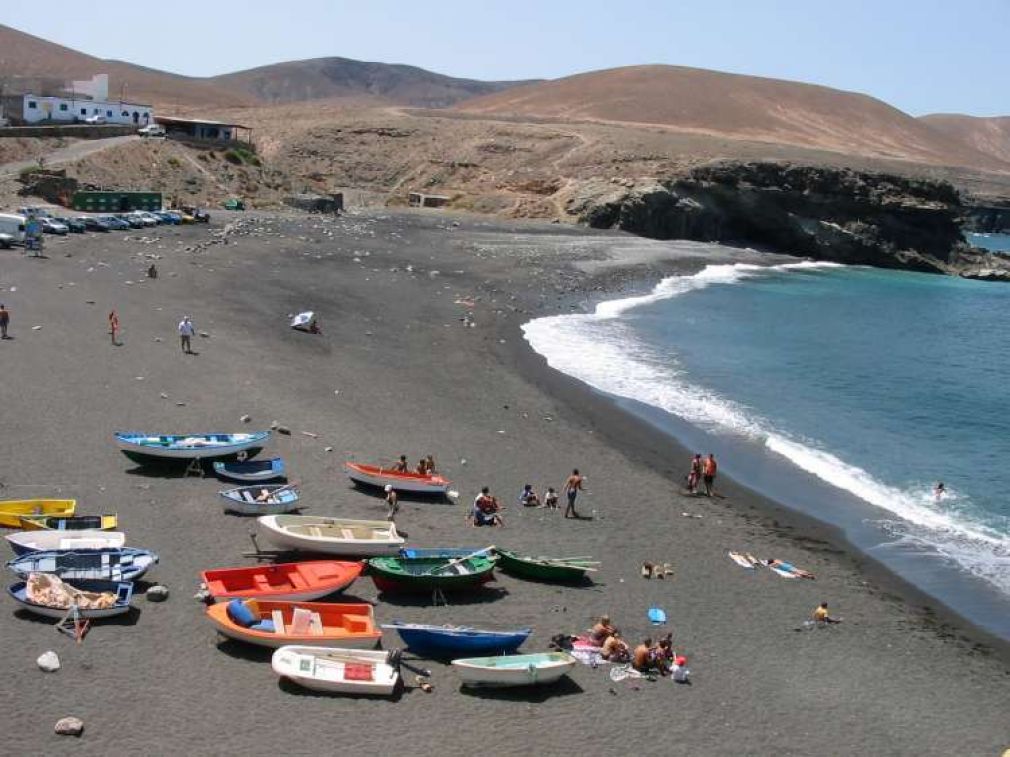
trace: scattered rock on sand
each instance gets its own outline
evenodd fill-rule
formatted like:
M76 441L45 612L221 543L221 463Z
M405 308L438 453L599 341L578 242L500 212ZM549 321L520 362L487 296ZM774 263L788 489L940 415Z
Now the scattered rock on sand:
M148 588L147 592L145 594L148 601L157 602L162 602L168 599L169 595L169 589L163 585L157 584Z
M276 430L278 434L287 435L291 435L291 430L287 427L283 425L278 425L275 430Z
M199 336L203 338L208 338L210 337L210 333L203 331L199 331Z
M251 420L251 416L247 414L240 416L240 421L243 423L249 423Z
M84 729L84 722L80 719L72 716L60 719L55 725L55 733L62 735L80 736Z
M37 660L37 664L40 669L46 672L54 672L60 669L61 665L58 655L54 652L50 650L43 653Z

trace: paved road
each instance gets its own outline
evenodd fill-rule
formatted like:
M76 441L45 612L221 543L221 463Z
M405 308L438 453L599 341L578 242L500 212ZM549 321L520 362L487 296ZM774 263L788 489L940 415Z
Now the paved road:
M101 139L83 140L55 150L45 155L45 165L49 167L75 161L101 151L141 139L136 135L129 135ZM22 169L38 166L38 159L31 159L22 161L0 164L0 178L4 178L18 175Z

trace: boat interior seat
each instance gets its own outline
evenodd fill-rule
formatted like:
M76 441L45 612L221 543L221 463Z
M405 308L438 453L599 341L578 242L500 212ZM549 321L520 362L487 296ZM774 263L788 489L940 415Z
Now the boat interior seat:
M308 584L302 575L296 571L294 571L284 577L287 583L298 589L307 588Z
M368 615L348 614L343 615L343 627L349 632L363 632L368 631L370 626Z
M309 535L314 537L321 538L323 537L322 529L318 526L309 526L308 531Z

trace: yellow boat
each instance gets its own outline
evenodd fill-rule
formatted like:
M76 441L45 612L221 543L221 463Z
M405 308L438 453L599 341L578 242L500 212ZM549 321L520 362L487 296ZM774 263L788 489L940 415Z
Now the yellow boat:
M21 516L30 515L63 516L70 516L74 514L76 506L76 500L59 499L33 499L29 500L8 500L0 501L0 527L15 528L21 528Z
M118 526L118 514L105 514L103 515L86 515L66 516L44 515L24 515L19 518L22 529L27 531L36 530L59 530L63 531L76 530L101 530L105 531L116 530Z

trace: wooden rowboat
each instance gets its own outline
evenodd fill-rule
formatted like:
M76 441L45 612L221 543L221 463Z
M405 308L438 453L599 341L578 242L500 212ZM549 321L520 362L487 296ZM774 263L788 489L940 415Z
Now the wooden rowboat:
M555 682L572 670L578 662L575 657L563 652L458 659L452 661L452 665L459 673L464 686L506 687L521 686L544 685Z
M118 517L115 513L104 515L87 515L65 516L39 515L26 515L20 516L20 525L23 530L59 530L64 531L87 530L115 530L118 525Z
M250 433L174 434L163 435L134 432L116 432L115 438L120 450L132 460L141 464L149 463L153 460L178 460L182 461L198 459L207 460L229 457L242 452L253 455L265 445L270 435L269 430Z
M441 626L409 623L395 621L389 624L384 624L381 628L396 630L406 646L416 653L437 658L451 657L460 654L513 654L529 636L533 630L528 628L500 631L475 629L468 627L448 625Z
M269 515L258 518L258 528L267 540L280 548L327 554L361 557L397 554L406 540L398 534L394 523L388 521L358 520L317 516L281 515Z
M551 582L572 582L585 580L589 571L595 570L591 560L537 557L523 556L511 551L498 548L496 551L501 569L511 575L535 580Z
M212 599L217 602L235 598L250 598L270 600L305 601L314 600L345 589L359 576L364 567L361 563L324 560L208 570L201 573L201 577Z
M267 484L239 487L219 492L224 501L223 506L225 512L247 515L264 515L284 513L299 509L300 493L296 485Z
M389 660L394 654L389 651L381 651L288 645L278 649L272 654L271 667L276 674L308 689L332 693L388 696L394 692L399 681L399 669Z
M76 500L68 499L31 499L27 500L10 500L0 501L0 526L10 528L21 528L20 517L28 515L70 516L74 514L76 506Z
M291 644L309 646L335 646L361 648L375 648L381 640L381 631L376 627L372 605L366 604L335 604L311 602L291 602L235 599L227 602L210 605L205 613L220 633L230 638L256 645L276 648Z
M493 571L496 559L485 554L453 559L441 558L420 558L378 557L367 560L369 573L379 591L431 591L438 589L445 592L472 590L493 579Z
M451 482L437 474L429 475L410 472L400 473L377 466L347 461L345 467L348 477L357 484L372 487L383 488L390 484L397 492L411 492L415 493L444 495L448 492Z
M98 549L79 552L55 551L31 552L9 561L6 566L20 576L25 577L32 573L43 573L55 575L70 581L83 580L133 581L139 579L153 566L158 563L158 555L148 550L124 548L120 549Z
M16 555L20 555L42 551L72 551L123 548L126 538L124 532L83 530L77 531L66 531L50 530L48 531L21 531L4 536Z
M41 574L32 574L27 580L16 583L8 588L8 594L25 609L35 614L52 618L62 619L70 608L71 603L78 604L80 618L97 619L125 614L129 611L133 593L133 583L127 582L93 580L61 581L58 577ZM40 601L40 594L45 594L46 602Z
M219 461L213 464L214 473L222 478L244 482L261 482L284 478L286 474L285 465L281 458L270 458L272 459L227 462Z

